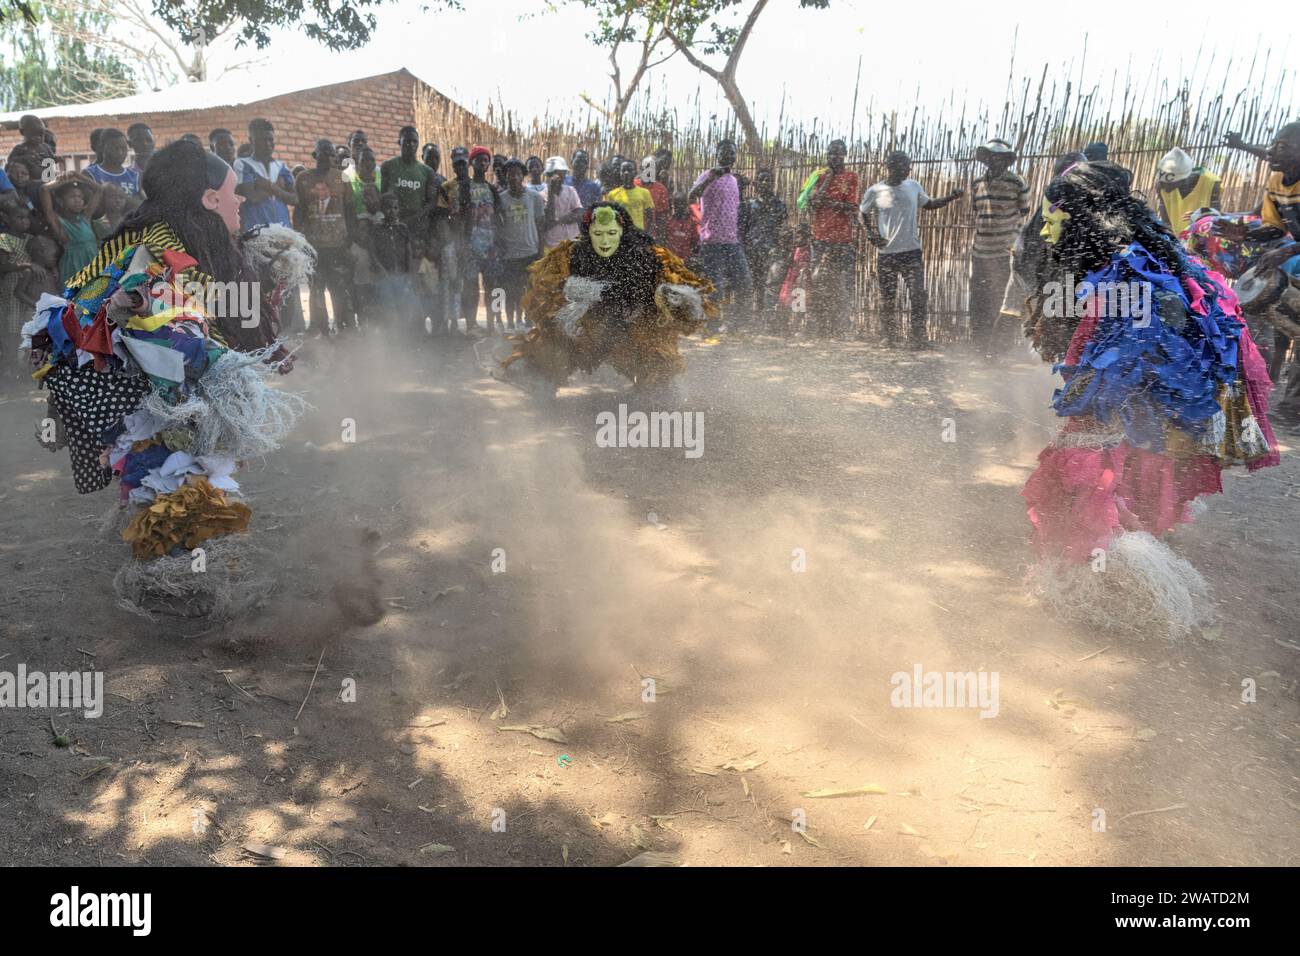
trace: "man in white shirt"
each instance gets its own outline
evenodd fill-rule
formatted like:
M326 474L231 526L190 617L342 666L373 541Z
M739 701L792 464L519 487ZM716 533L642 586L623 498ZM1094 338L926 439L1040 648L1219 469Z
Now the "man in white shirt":
M582 219L585 212L581 198L573 186L565 184L564 180L569 173L568 166L562 156L552 156L546 162L544 168L546 179L546 190L543 195L546 201L543 224L544 228L543 244L547 250L563 241L578 238Z
M893 151L885 159L887 179L866 189L859 207L869 239L878 250L878 279L884 304L884 322L887 338L892 345L897 339L896 303L899 278L906 283L911 310L910 345L919 348L928 347L926 328L928 300L924 282L924 265L918 228L918 210L923 209L939 209L961 197L965 192L959 189L940 199L932 199L918 182L909 178L911 159L901 151Z

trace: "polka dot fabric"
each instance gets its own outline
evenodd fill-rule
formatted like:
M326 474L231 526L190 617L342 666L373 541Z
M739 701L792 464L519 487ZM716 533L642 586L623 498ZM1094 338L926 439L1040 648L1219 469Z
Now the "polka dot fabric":
M100 490L110 484L115 476L112 469L100 463L100 455L105 446L100 436L135 409L150 388L145 380L96 371L89 364L78 368L59 364L47 374L44 380L55 409L62 421L70 453L76 491L85 494Z

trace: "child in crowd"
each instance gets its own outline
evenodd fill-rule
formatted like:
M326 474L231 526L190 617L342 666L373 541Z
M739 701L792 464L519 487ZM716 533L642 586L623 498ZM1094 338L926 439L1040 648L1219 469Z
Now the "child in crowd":
M37 302L43 294L62 295L65 290L64 284L58 280L59 246L50 236L37 235L31 237L28 243L27 252L31 262L30 268L24 270L22 277L15 290L15 294L27 314L27 319L32 318Z
M684 261L694 272L698 267L696 260L700 250L699 226L692 212L686 197L678 195L672 199L672 214L668 221L665 236L666 248Z
M30 213L16 200L12 200L0 208L0 222L4 230L0 235L0 335L4 336L7 343L12 344L21 331L22 325L32 318L32 310L25 307L15 294L17 287L31 266L31 259L28 252L30 221Z
M378 268L373 264L370 250L375 230L382 225L384 218L381 209L381 195L375 183L365 183L359 193L362 204L361 210L354 217L351 251L354 266L353 282L356 311L365 325L373 320L378 312L375 285L378 275Z
M126 136L120 129L110 128L102 130L98 139L97 162L87 167L85 171L88 177L99 183L117 185L123 192L124 197L128 194L133 196L139 193L139 170L125 165L130 147Z
M125 217L128 203L128 193L116 183L107 182L102 185L101 200L101 215L92 222L97 240L102 241L116 232Z
M376 302L382 322L396 321L401 330L411 330L415 322L416 302L411 279L414 256L413 244L407 226L400 221L400 206L397 194L392 192L381 195L382 221L371 228L370 255L376 278Z
M17 198L30 211L35 208L32 198L32 180L27 166L20 162L12 162L7 165L5 170L14 188Z
M91 222L98 212L102 195L102 186L82 173L72 173L45 185L42 191L42 206L53 237L62 246L63 252L59 262L59 279L66 283L94 259L98 244Z
M65 290L57 275L59 247L48 235L32 235L27 240L26 256L29 263L17 273L12 295L13 299L11 322L18 321L17 332L6 340L10 348L18 342L22 326L34 317L38 300L45 294L61 296ZM24 358L15 368L15 374L22 379L31 374L27 353L20 353Z
M797 334L807 316L807 298L812 257L811 225L806 222L799 224L787 246L786 267L778 298L780 306L776 323L778 332L786 334Z

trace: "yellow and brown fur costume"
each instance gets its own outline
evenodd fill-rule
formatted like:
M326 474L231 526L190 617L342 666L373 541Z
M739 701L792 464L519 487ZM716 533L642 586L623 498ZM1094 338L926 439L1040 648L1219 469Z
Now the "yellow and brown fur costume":
M556 315L566 305L565 284L570 276L570 253L581 240L565 240L551 250L529 268L530 282L522 304L534 326L502 364L504 369L521 358L558 387L563 386L574 371L592 372L606 362L639 386L661 384L684 371L686 365L678 350L677 337L693 333L719 313L710 297L714 290L712 283L688 269L680 258L659 245L650 247L661 268L656 290L666 284L688 286L700 292L703 308L698 316L688 309L669 305L659 293L636 304L628 323L620 328L602 320L598 303L579 319L572 336L564 334Z

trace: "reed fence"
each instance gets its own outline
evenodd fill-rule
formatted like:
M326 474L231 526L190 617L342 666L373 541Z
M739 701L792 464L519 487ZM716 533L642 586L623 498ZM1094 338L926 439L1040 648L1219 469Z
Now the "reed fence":
M934 198L964 187L968 196L941 210L922 212L920 230L925 257L933 339L965 337L970 249L974 229L970 199L973 181L984 169L974 159L975 148L992 136L1009 141L1018 149L1016 171L1028 181L1033 197L1041 196L1057 156L1095 141L1106 142L1110 158L1132 170L1135 189L1155 201L1155 172L1160 159L1173 146L1183 147L1197 162L1221 176L1224 211L1247 211L1258 207L1268 170L1261 160L1222 145L1227 132L1240 133L1248 143L1265 144L1284 122L1295 117L1295 73L1259 52L1249 63L1226 62L1218 72L1226 78L1215 87L1212 52L1203 69L1199 52L1189 80L1165 77L1160 56L1147 65L1145 75L1113 76L1109 87L1081 85L1075 77L1054 76L1046 67L1037 77L1008 78L1006 99L999 108L971 107L953 93L942 106L899 111L879 109L871 99L858 111L859 89L854 92L855 114L849 130L831 128L820 122L796 123L781 108L775 121L760 126L761 143L742 143L736 171L751 177L760 166L775 169L777 191L796 217L795 197L807 176L822 164L829 141L844 138L848 147L847 167L858 174L860 191L884 178L883 159L893 149L911 155L914 176ZM705 104L699 90L689 101L673 105L647 88L616 125L593 103L524 120L497 101L471 116L438 96L416 101L417 124L425 140L444 145L480 143L506 155L570 156L577 147L589 151L595 167L614 152L637 160L664 145L673 150L672 189L683 194L699 173L712 166L718 140L738 137L733 118ZM874 330L879 323L879 295L875 280L876 251L862 239L852 324L859 330Z

